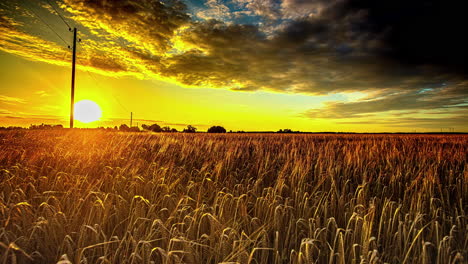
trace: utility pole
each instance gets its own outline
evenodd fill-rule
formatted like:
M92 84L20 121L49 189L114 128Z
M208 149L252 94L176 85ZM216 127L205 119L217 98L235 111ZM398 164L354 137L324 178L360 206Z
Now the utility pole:
M75 27L73 30L73 44L72 63L72 70L71 89L71 98L70 117L70 128L73 128L74 116L74 99L75 79L75 73L76 53L76 44L77 30Z
M133 112L131 112L130 125L130 129L132 126L133 116Z

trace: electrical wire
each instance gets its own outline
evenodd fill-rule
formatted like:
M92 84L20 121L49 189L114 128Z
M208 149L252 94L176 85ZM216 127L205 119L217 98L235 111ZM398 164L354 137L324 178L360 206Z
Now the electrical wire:
M48 23L31 8L28 8L29 12L30 11L44 24L68 46L70 45L48 24ZM49 0L46 0L47 2L54 10L69 29L71 29L70 25L67 23L63 17L53 5L51 4ZM96 86L97 86L101 89L103 89L99 82L97 80L88 69L84 68L87 73L94 82ZM129 112L129 111L112 92L111 94L115 100L119 105L125 112Z
M85 70L91 78L100 89L104 89L102 87L94 76L89 70L85 68ZM111 93L111 94L116 101L119 105L125 112L129 112L127 108L121 103L113 93Z
M71 27L66 21L63 17L58 11L50 2L49 0L46 0L47 2L53 9L58 15L65 24L67 27L68 25L69 30L71 30Z
M32 8L27 9L32 12L40 21L44 24L58 37L68 46L70 45L53 29L45 20L43 20L35 11L34 12Z

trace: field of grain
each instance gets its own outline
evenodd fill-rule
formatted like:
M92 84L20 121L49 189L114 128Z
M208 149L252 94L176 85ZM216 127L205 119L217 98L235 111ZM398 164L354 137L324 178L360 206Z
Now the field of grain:
M133 263L449 263L468 263L468 220L466 215L468 196L468 135L351 135L205 134L161 134L58 130L54 131L13 131L0 133L0 263Z

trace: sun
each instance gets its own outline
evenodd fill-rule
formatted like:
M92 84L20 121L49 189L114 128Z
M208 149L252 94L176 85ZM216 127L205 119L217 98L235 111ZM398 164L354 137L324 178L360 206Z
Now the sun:
M75 102L74 111L74 118L79 121L83 123L88 123L99 120L100 119L102 115L102 111L98 104L90 100L82 100L76 103Z

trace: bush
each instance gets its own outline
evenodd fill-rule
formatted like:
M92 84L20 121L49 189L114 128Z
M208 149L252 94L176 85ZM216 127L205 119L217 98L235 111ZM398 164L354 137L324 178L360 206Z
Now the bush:
M210 133L226 133L226 129L224 127L220 126L213 126L209 128L207 132Z

